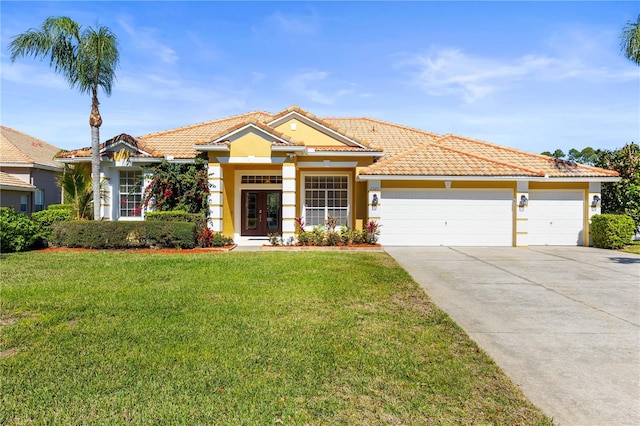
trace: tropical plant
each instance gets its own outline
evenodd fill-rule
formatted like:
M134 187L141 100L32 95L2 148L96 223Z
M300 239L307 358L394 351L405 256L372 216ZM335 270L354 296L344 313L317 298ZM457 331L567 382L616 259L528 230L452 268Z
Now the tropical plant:
M620 176L620 180L612 183L604 183L602 187L602 213L622 214L630 216L634 221L637 229L640 230L640 146L636 143L631 142L620 149L611 151L607 150L602 151L598 160L595 166L617 171Z
M208 206L208 183L207 164L204 159L198 158L192 163L187 164L171 163L165 160L159 165L150 169L154 177L146 188L143 203L145 207L152 206L157 211L183 210L192 213L205 212Z
M636 22L630 21L627 24L624 28L620 37L620 46L623 53L629 60L638 65L640 65L640 15L639 15Z
M93 218L100 220L100 178L99 129L102 124L102 119L99 110L98 91L100 87L108 97L111 93L116 69L119 62L119 55L116 35L106 26L82 29L81 25L67 17L48 17L39 29L31 29L14 37L9 46L12 62L23 56L30 56L41 60L48 58L55 72L62 75L71 88L78 89L81 94L91 94L92 100L89 122L91 129L91 165L93 208Z
M91 171L91 166L87 163L78 163L73 165L65 164L62 170L57 176L58 185L62 190L64 203L71 205L74 219L78 220L85 219L91 219L92 210L91 210L93 198Z

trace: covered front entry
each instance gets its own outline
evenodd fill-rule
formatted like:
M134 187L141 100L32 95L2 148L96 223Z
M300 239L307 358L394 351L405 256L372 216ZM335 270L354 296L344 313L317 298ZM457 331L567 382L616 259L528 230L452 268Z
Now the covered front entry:
M282 233L282 204L281 199L282 191L278 190L241 190L241 236L266 236L271 233Z

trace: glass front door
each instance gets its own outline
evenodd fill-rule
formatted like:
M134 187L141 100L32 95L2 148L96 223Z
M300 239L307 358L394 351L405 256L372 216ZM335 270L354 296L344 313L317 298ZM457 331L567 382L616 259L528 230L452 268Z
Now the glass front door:
M271 233L281 233L281 191L259 190L242 190L242 229L241 236L266 236Z

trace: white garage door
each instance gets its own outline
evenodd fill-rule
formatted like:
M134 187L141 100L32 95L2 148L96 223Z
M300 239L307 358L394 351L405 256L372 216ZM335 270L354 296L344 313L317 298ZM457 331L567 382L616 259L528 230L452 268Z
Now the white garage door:
M513 218L513 190L457 190L381 190L381 232L380 241L383 245L458 246L512 246Z
M528 213L528 245L583 245L584 241L584 191L553 191L531 190L529 194Z

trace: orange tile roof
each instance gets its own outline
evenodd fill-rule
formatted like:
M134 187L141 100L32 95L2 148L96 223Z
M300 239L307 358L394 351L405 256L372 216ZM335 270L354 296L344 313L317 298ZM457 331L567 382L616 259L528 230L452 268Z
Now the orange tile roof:
M25 164L29 164L60 168L62 166L54 160L54 156L60 151L60 148L6 126L0 126L0 163Z
M329 120L320 118L294 105L273 116L271 122L275 121L280 118L285 116L291 112L295 112L345 137L352 140L357 143L366 147L370 147L370 142L366 139L361 138L342 127L336 125Z
M29 183L23 181L7 173L0 171L0 188L5 189L15 189L17 190L22 189L26 191L32 190L37 188L35 186Z
M547 156L527 152L469 138L452 135L447 135L434 142L440 146L451 148L470 153L486 159L490 159L539 171L544 175L551 177L611 177L618 176L617 172L557 159Z
M317 151L360 151L383 152L384 156L376 163L363 170L364 174L417 176L422 175L445 176L523 176L576 177L609 177L618 176L616 172L560 160L455 135L442 135L366 117L352 118L319 118L296 106L292 106L274 115L264 112L253 112L141 136L135 140L155 157L172 156L176 159L194 158L199 152L192 147L206 144L250 123L289 143L302 144L289 135L275 130L269 124L293 112L312 120L358 143L367 148L314 146L311 141L303 141ZM74 152L76 156L90 156L90 148Z
M429 143L425 143L409 150L395 157L381 161L361 171L362 175L390 175L413 176L511 176L527 177L544 176L541 172L514 165L487 159L465 152Z
M281 132L260 121L253 119L251 119L246 121L240 122L216 134L211 136L205 140L199 140L194 143L197 145L209 145L210 141L218 139L237 130L249 125L253 125L261 129L277 138L281 139L287 142L291 145L304 145L302 142L298 141L292 137ZM276 144L281 145L277 141Z
M385 158L393 157L419 145L436 140L440 135L412 128L365 117L358 118L325 118L325 121L342 128L349 133L354 135L360 139L369 141L371 145L383 150L385 154Z

